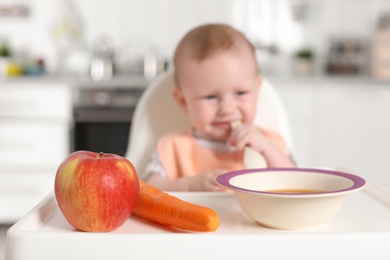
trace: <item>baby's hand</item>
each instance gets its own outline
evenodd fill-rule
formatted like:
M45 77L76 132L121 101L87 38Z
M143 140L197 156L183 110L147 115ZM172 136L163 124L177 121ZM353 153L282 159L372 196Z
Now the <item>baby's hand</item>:
M247 146L251 147L260 153L264 151L267 144L268 140L263 134L260 129L253 125L249 124L240 124L233 127L228 141L230 145L234 146L240 150Z
M218 169L216 170L204 172L192 177L190 180L190 191L224 191L224 188L218 185L216 181L216 178L221 174L227 172L227 170L222 169Z

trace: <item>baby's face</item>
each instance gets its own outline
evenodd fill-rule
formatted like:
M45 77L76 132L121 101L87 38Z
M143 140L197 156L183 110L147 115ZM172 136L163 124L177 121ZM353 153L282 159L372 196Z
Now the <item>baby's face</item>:
M244 123L252 123L254 119L256 110L257 93L261 82L261 78L256 71L254 64L249 51L239 53L230 51L218 54L200 62L190 59L183 61L182 62L178 76L180 87L176 94L177 99L190 118L193 127L202 135L211 139L218 140L226 140L229 136L231 128L230 123L234 121L240 121Z

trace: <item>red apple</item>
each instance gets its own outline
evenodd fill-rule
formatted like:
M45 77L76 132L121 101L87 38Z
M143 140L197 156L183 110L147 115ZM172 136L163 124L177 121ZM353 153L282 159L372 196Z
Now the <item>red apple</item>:
M96 153L88 151L77 151L70 154L60 165L57 171L55 179L55 196L61 211L70 224L81 231L100 232L106 232L114 230L123 224L130 216L138 198L139 192L139 182L138 175L134 167L130 161L118 155L112 154Z

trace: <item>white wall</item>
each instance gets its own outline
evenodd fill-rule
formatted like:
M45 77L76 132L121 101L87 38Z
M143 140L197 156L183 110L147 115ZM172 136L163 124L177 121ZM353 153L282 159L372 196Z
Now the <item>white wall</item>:
M260 41L266 44L276 43L285 55L302 46L309 45L316 49L319 54L325 54L329 38L336 36L344 36L361 37L369 40L378 13L385 9L390 10L390 1L386 0L184 0L73 0L72 2L81 20L85 51L89 53L94 40L100 35L104 34L112 37L119 52L120 65L143 55L148 49L157 50L169 58L176 44L182 35L193 26L208 22L221 22L228 23L243 31L253 40ZM24 51L33 56L43 56L46 60L50 70L54 70L58 56L53 33L66 9L60 4L65 0L31 0L23 2L31 6L31 16L24 18L0 18L0 37L6 37L16 52ZM301 6L305 2L308 7L308 15L305 21L295 21L292 15L291 6ZM6 0L0 0L0 4Z

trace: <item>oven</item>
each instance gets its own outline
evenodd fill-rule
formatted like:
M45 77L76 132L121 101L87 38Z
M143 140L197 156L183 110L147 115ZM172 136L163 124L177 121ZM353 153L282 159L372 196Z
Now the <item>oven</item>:
M119 87L111 86L95 86L93 87L78 87L75 92L73 109L74 123L74 127L71 146L73 151L80 150L87 150L97 152L114 153L123 156L125 155L127 148L131 124L131 120L137 103L146 86L132 87L123 86Z

